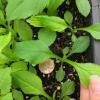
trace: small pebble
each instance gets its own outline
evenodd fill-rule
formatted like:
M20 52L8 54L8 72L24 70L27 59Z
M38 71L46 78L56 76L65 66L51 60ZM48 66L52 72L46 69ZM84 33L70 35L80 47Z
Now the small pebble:
M58 60L56 60L56 63L60 63L60 61Z
M62 67L65 69L65 66Z
M43 74L43 77L45 77L45 74Z
M60 83L63 85L63 82Z
M60 86L59 87L58 85L57 90L60 90Z
M60 38L57 38L57 40L60 40Z
M69 74L69 76L73 76L73 74Z
M38 36L34 35L34 38Z
M24 97L27 99L29 99L29 96Z
M68 36L71 36L71 33L69 31Z
M53 71L55 67L54 60L49 59L49 60L46 61L40 64L39 65L39 70L44 74L49 74Z
M48 74L48 79L50 76L50 74Z

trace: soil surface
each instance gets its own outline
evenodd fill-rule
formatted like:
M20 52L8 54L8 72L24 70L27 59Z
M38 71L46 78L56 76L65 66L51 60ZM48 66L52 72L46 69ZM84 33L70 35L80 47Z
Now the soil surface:
M91 14L86 18L84 17L79 13L75 3L75 0L71 0L71 4L69 5L65 4L67 3L65 1L62 6L60 6L58 10L59 10L58 15L59 16L62 18L63 18L63 16L66 10L67 10L71 11L74 17L73 23L73 27L85 27L90 25L91 23ZM37 71L37 73L42 80L44 87L45 91L50 95L52 96L53 92L62 84L58 82L57 82L55 78L55 74L57 70L58 70L61 65L61 62L55 60L55 66L56 66L54 71L51 74L47 75L43 74L39 71L38 66L36 67ZM62 49L67 46L71 46L72 44L71 37L69 33L68 35L69 31L70 30L66 30L66 32L61 33L57 33L57 38L55 42L51 47L50 45L51 50L58 55L62 56ZM64 63L63 68L66 74L64 80L63 79L62 83L66 81L67 79L71 79L72 80L76 83L76 87L75 92L71 97L76 99L74 100L79 100L80 92L80 84L78 76L76 72L70 65L66 64L65 65ZM76 54L72 55L69 59L71 59L77 62L92 62L93 60L93 55L92 40L90 46L87 51L81 54ZM89 35L88 33L84 32L80 32L82 31L78 32L77 31L77 36L84 35ZM58 90L56 98L56 100L59 100L60 92L60 90ZM37 29L33 29L33 32L35 33L39 30ZM33 38L37 38L36 34L34 34Z

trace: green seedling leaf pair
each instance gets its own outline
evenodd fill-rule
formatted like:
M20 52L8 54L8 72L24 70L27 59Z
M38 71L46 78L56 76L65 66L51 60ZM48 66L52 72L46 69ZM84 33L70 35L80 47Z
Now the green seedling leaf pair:
M61 92L60 96L60 100L71 100L70 95L74 93L75 89L75 83L72 81L68 79L68 80L61 84L61 89L60 87ZM55 92L53 94L53 100L55 100L56 95L57 91L56 89Z
M77 53L81 53L85 52L88 48L90 43L90 40L88 36L81 36L77 38L72 45L71 49L70 47L65 47L63 50L63 57L64 59L67 58L73 54Z
M28 19L27 22L36 27L45 27L54 31L60 32L65 30L67 28L71 28L67 25L72 23L72 19L73 19L72 17L71 20L66 20L67 17L67 19L71 18L69 16L72 16L70 12L68 10L65 14L65 19L67 22L69 24L66 24L64 20L58 17L50 16L42 16L44 15L38 16L34 16ZM99 30L100 24L94 24L96 25L88 26L90 27L76 29L77 31L80 30L86 31L90 33L95 39L100 39L99 33L100 29ZM66 13L68 14L70 15L66 15Z
M88 32L96 39L100 39L100 34L99 36L100 28L100 24L98 23L99 24L95 24L88 27L76 29L76 30L80 30ZM72 13L70 11L66 11L64 15L64 18L66 22L70 25L72 25L73 17ZM82 0L80 1L83 2ZM78 0L76 0L76 1L77 1ZM87 0L87 1L88 1L89 0ZM82 3L82 5L83 5L83 4ZM80 7L80 9L81 9L81 8ZM72 35L73 37L73 34Z
M69 95L73 94L75 89L75 83L73 81L69 80L68 80L62 84L61 91L61 100L70 100L70 99Z

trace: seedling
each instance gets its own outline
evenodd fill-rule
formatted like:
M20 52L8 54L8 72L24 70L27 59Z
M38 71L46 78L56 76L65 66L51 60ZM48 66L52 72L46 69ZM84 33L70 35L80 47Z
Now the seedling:
M37 74L35 67L38 67L35 65L39 65L39 68L42 73L48 74L52 72L56 66L54 63L54 59L59 61L61 62L61 66L57 72L55 76L57 80L57 81L61 82L64 78L65 72L63 69L63 63L66 63L71 65L77 72L79 76L81 83L86 87L88 87L91 74L92 75L96 75L100 76L100 65L98 65L91 63L78 63L69 59L70 56L76 53L82 53L86 51L89 46L90 42L90 40L88 36L83 36L77 37L76 35L77 31L85 31L90 33L94 38L99 40L100 38L100 24L95 24L87 27L79 28L75 27L77 26L72 27L73 20L74 16L73 16L72 12L67 10L64 14L64 19L58 16L58 12L59 6L61 6L66 0L12 0L0 0L0 80L4 80L0 82L0 99L5 100L14 100L12 99L19 100L23 100L23 93L28 95L32 95L32 98L29 100L37 100L39 99L44 100L48 99L49 100L55 100L55 95L56 97L57 90L55 90L52 96L49 96L45 91L43 87L42 81ZM61 34L67 29L69 29L72 40L72 46L68 47L67 46L62 50L63 56L59 56L54 53L50 48L51 45L55 42L57 35L57 34ZM73 93L75 85L73 81L70 81L66 80L61 86L61 94L60 98L61 100L65 100L69 99L71 94ZM89 15L90 11L91 8L88 0L75 0L78 9L81 14L85 17ZM38 30L37 35L37 39L34 40L32 35L34 30L31 29L36 26ZM71 0L67 0L70 4ZM50 70L45 70L45 68ZM61 74L61 76L58 75ZM38 96L41 95L43 96Z
M73 93L75 89L75 83L73 81L69 80L65 81L63 84L62 83L60 87L58 87L58 88L53 94L53 100L55 100L56 96L57 90L61 90L60 100L70 100L72 98L68 95L74 94Z

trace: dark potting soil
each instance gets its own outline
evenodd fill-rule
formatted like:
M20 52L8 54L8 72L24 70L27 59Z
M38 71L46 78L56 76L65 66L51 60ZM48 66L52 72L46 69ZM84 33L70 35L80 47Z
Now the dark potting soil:
M58 17L59 15L62 19L63 17L63 16L66 10L67 10L71 11L74 17L73 24L73 28L74 26L77 27L85 27L90 25L91 23L91 14L86 18L84 17L79 13L75 3L75 0L71 0L71 2L70 6L66 4L66 0L65 1L62 6L59 7ZM60 68L61 64L61 62L55 60L55 67L54 71L51 74L47 75L43 74L39 71L38 66L36 67L38 76L42 79L43 85L46 92L51 96L52 96L53 92L58 89L61 85L61 83L56 81L55 77L56 71ZM57 38L55 42L51 47L50 45L51 50L58 55L62 56L62 49L66 47L66 46L70 47L72 44L71 37L69 33L68 35L69 31L69 30L64 31L66 32L61 33L57 33ZM77 99L75 100L79 100L80 92L80 83L79 78L76 72L73 68L73 67L67 64L65 64L64 63L63 68L66 74L63 81L62 82L62 83L69 79L73 80L76 84L76 86L75 91L73 95L71 95L71 97ZM93 60L93 55L92 40L90 46L87 51L81 54L76 54L72 55L69 59L70 59L77 62L92 62ZM79 31L78 33L77 31L77 37L81 35L89 35L88 33ZM56 100L59 100L60 95L60 91L59 89L56 96ZM37 29L33 29L33 33L35 33L39 30ZM34 34L34 38L37 38L36 34ZM28 98L27 100L29 100Z

